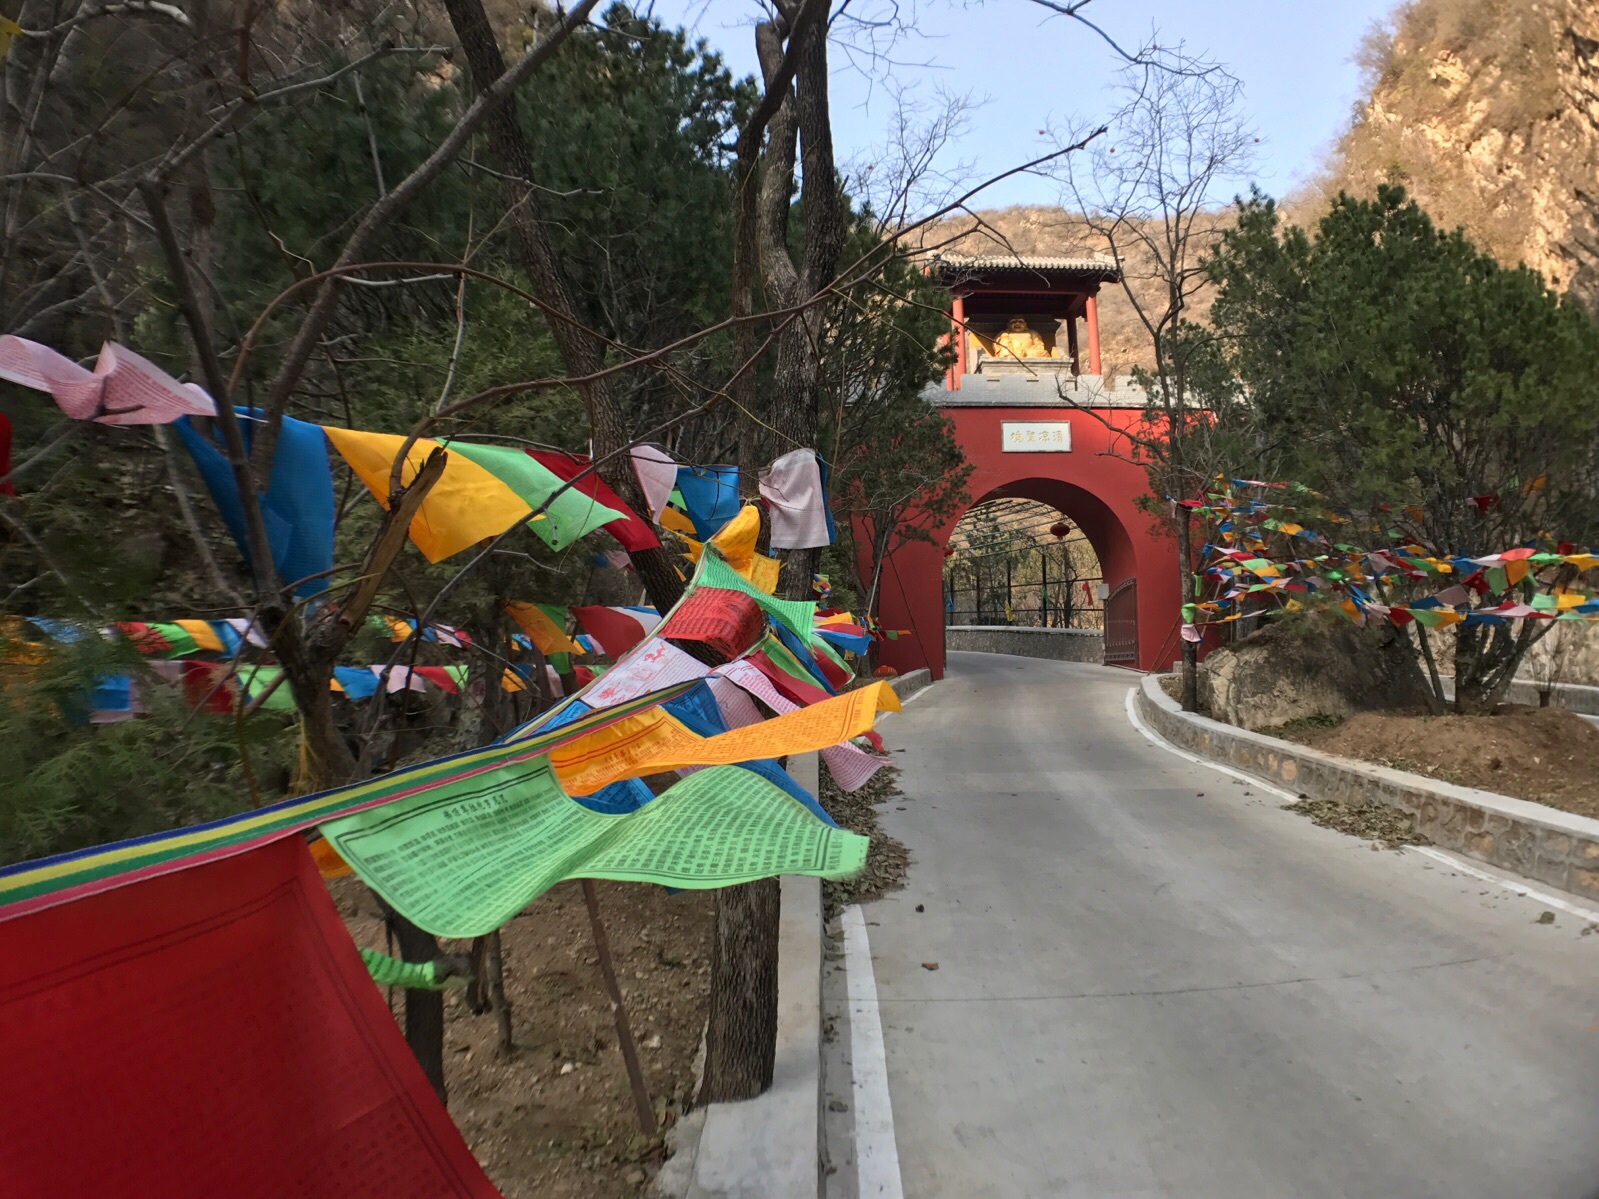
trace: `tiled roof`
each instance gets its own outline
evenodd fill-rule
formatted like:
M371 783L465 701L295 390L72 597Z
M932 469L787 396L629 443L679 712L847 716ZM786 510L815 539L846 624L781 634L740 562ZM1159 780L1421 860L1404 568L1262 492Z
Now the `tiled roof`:
M1079 256L1054 256L1007 254L1001 253L978 255L943 253L933 255L930 260L934 269L946 274L1005 271L1010 272L1057 272L1097 278L1111 283L1120 278L1115 261L1109 257L1097 255Z

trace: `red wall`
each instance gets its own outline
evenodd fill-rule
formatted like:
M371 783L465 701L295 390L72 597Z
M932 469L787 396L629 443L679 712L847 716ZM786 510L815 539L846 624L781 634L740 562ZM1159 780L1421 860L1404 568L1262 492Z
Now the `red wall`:
M989 499L1020 497L1054 505L1087 535L1100 559L1104 581L1112 587L1132 576L1138 579L1138 666L1145 670L1168 667L1179 654L1180 595L1174 541L1156 528L1153 517L1134 506L1138 497L1149 493L1146 470L1125 460L1130 447L1098 418L1124 429L1142 417L1137 409L1105 409L1096 415L1070 408L945 407L974 472L968 486L972 506ZM934 533L936 544L912 542L895 551L884 566L879 611L883 627L911 631L881 646L881 660L902 673L926 666L940 679L944 671L943 549L964 511ZM1001 423L1005 421L1069 421L1073 448L1065 453L1007 453L1002 450Z

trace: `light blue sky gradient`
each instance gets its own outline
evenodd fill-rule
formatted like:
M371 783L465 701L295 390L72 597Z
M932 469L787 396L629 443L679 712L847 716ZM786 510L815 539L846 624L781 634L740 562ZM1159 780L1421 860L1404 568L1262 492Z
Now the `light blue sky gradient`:
M892 134L897 90L925 111L939 102L940 91L982 102L939 161L941 169L964 182L981 180L1048 151L1055 143L1043 130L1090 126L1107 118L1116 105L1109 89L1121 60L1088 29L1025 0L899 0L901 18L915 26L891 48L893 64L858 62L835 49L831 92L838 161L853 175L882 158ZM1244 84L1246 115L1262 140L1255 180L1279 197L1314 174L1347 122L1361 82L1352 57L1365 30L1388 16L1395 0L1095 0L1086 12L1124 47L1135 48L1157 28L1162 45L1183 41L1190 52L1204 53L1224 63ZM659 0L653 11L668 23L686 25L723 54L735 72L755 73L752 26L758 11L755 0ZM984 192L977 207L1059 203L1059 186L1046 178L1015 177ZM860 11L883 11L890 0L855 0Z

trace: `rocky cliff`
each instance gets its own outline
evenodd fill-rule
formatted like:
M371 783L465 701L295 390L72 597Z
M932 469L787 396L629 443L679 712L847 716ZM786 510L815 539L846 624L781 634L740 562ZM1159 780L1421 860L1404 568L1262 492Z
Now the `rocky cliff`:
M1506 263L1525 262L1599 316L1599 5L1593 0L1413 0L1399 8L1388 28L1373 32L1362 52L1370 92L1338 146L1322 188L1368 194L1381 180L1401 181L1442 225L1462 225L1473 239Z

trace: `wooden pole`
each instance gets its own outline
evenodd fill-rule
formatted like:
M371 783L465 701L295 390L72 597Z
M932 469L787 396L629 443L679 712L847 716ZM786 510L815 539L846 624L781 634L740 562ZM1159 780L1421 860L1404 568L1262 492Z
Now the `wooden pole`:
M964 297L957 292L952 299L952 335L954 339L955 361L952 371L953 386L951 390L961 390L963 377L966 372L967 356L967 337L965 325Z
M1085 318L1090 375L1102 376L1099 328L1097 318L1097 301L1095 296L1090 295L1085 298Z
M641 1130L648 1137L654 1137L658 1131L651 1102L615 972L605 929L600 915L594 881L582 878L581 885L590 921L600 967L611 1005L620 1048L628 1074Z

